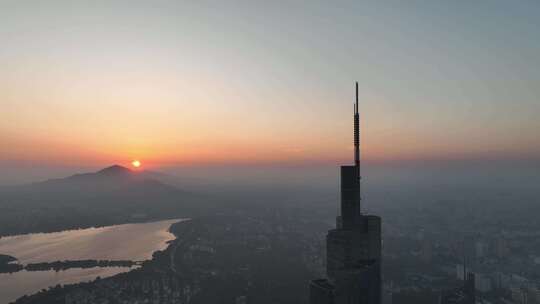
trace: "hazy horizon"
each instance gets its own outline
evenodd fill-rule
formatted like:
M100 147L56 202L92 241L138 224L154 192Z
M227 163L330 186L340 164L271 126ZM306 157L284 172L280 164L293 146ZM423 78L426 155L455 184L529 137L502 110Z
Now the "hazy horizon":
M540 28L539 5L535 1L475 3L413 2L406 4L343 1L338 5L318 1L305 5L284 2L262 3L245 2L237 7L222 3L114 2L49 1L45 3L8 1L0 3L0 65L0 102L4 116L0 123L0 169L5 172L25 171L27 166L48 167L63 173L81 167L93 168L140 159L146 168L185 166L338 164L349 160L352 153L351 123L355 80L359 81L362 152L363 159L372 162L476 160L509 160L538 161L540 153L539 120L540 43L536 36Z
M339 163L318 164L246 165L197 165L171 166L135 169L131 167L129 163L121 163L117 164L137 171L144 170L166 174L187 184L178 186L184 186L188 191L191 185L198 190L204 185L224 187L232 186L237 187L248 184L252 185L256 184L262 187L284 186L321 187L328 189L337 189L337 184L339 177L339 165L350 164L350 160ZM389 184L407 182L416 179L418 185L435 181L458 182L462 184L468 181L472 184L488 184L496 180L506 180L510 185L526 182L533 182L540 181L540 162L532 161L520 161L460 160L462 161L400 162L378 162L366 161L362 163L364 181L379 183L386 180ZM75 174L94 172L115 164L111 163L102 165L86 166L39 166L32 164L3 165L4 174L0 175L0 186L9 186L39 182L51 179L68 177Z

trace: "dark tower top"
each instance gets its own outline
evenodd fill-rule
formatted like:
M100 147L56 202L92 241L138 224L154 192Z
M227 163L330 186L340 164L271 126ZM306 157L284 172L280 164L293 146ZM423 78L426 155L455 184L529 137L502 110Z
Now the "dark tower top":
M354 109L354 138L355 160L355 165L357 168L359 173L360 165L360 161L359 140L359 123L358 102L358 82L356 82L356 97ZM357 176L360 177L360 174Z
M354 166L341 166L341 217L337 220L342 222L339 226L345 229L352 229L357 221L361 214L360 201L360 160L359 137L359 118L358 95L358 82L356 82L356 97L354 105Z

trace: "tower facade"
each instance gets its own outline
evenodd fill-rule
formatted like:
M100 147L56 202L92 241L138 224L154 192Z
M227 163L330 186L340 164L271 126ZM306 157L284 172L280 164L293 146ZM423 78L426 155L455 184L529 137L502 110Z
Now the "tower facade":
M327 279L318 279L310 281L310 303L315 304L321 303L344 304L381 304L381 220L378 216L362 214L361 210L360 179L361 181L360 168L358 90L358 83L356 83L356 99L354 107L354 165L341 166L341 192L340 214L336 219L336 228L328 231L326 238L327 261L326 266Z

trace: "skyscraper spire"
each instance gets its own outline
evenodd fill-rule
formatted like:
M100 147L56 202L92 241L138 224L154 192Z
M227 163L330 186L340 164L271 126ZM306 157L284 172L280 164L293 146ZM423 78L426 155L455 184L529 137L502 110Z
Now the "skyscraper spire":
M327 248L326 261L326 279L312 280L310 284L310 304L381 304L381 218L374 215L368 215L361 212L360 199L360 164L358 82L356 82L356 97L354 105L354 165L345 165L340 168L341 189L340 214L336 219L336 228L329 230L326 239Z
M360 178L360 160L359 139L359 123L358 102L358 82L356 82L356 98L354 110L354 139L355 161L355 165L357 168L358 174L358 178Z

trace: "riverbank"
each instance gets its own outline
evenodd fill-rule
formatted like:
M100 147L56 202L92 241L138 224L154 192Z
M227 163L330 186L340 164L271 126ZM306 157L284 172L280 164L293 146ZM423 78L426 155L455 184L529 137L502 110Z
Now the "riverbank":
M82 282L92 281L99 277L104 278L126 272L133 271L142 266L144 260L152 259L154 252L166 249L175 237L169 230L171 225L183 219L170 220L137 224L126 224L113 226L57 232L48 234L43 233L14 236L0 239L0 252L19 259L14 265L31 266L26 269L14 269L18 272L0 274L0 303L4 304L15 300L26 294L33 294L50 286L76 284Z
M73 231L89 229L97 229L112 226L124 225L133 224L141 224L175 220L179 218L178 216L173 216L171 217L140 218L134 217L136 218L125 219L116 221L97 223L90 223L79 225L67 225L60 227L41 227L34 229L26 231L18 232L14 232L4 233L0 232L0 241L5 238L29 235L36 235L54 233L60 233L68 231Z
M209 303L236 303L240 302L265 303L270 299L277 303L291 304L307 302L306 283L314 274L305 262L310 260L305 255L310 249L313 241L300 232L307 229L306 224L288 220L288 217L261 217L220 215L197 218L188 221L172 224L170 230L175 237L164 250L154 252L152 259L144 262L140 268L104 279L97 279L91 282L75 284L68 284L19 299L15 304L37 304L55 302L70 304L79 304L105 301L123 303L140 303L149 302L166 304L179 303L204 304Z
M68 260L66 261L43 262L39 263L32 263L25 265L14 263L9 263L0 265L0 273L14 273L20 271L46 271L50 270L59 271L63 271L74 268L78 268L83 269L97 267L125 267L130 268L137 265L141 265L143 261L119 260L76 260L72 261Z

